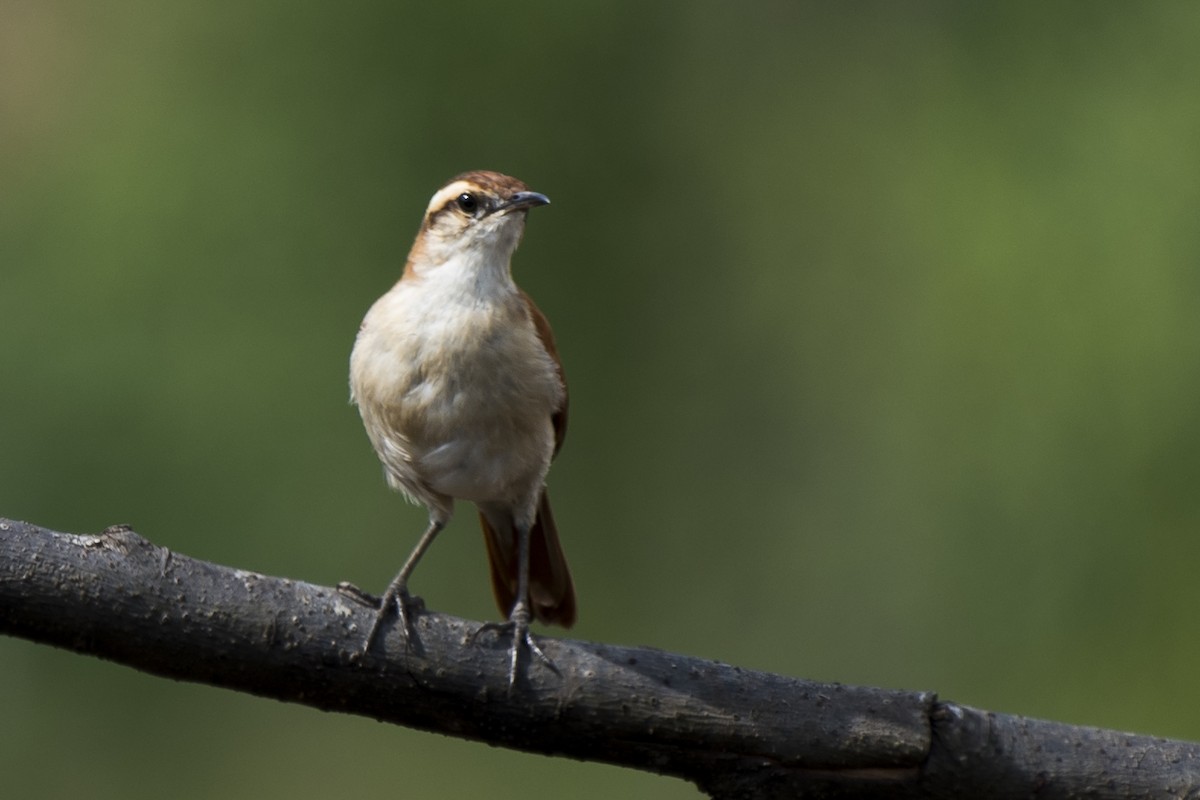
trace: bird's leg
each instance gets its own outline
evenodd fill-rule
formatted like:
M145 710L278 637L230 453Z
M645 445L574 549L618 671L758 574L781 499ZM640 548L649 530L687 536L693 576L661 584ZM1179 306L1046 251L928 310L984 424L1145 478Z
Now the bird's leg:
M517 599L512 608L508 621L503 623L488 623L480 627L475 633L472 638L485 631L492 630L499 632L512 631L512 643L510 651L509 690L515 685L519 664L519 656L522 646L526 646L535 657L553 671L558 672L554 663L535 642L529 630L531 615L529 604L529 561L531 526L527 524L516 525L518 537L518 576Z
M418 562L445 524L442 520L431 518L429 526L423 534L400 570L390 584L385 592L365 641L362 652L366 654L372 647L394 605L400 621L400 626L407 645L411 635L410 621L407 607L410 599L407 589L407 582Z

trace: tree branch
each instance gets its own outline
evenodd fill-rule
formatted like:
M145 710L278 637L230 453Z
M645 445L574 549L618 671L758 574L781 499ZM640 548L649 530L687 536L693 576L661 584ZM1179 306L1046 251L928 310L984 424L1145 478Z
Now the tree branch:
M0 632L113 660L154 674L204 683L533 752L606 762L681 777L719 798L827 797L831 798L1200 797L1200 745L986 712L937 700L935 695L809 682L655 650L558 639L540 640L558 672L531 662L514 691L507 690L506 638L487 633L470 642L481 624L429 611L416 616L417 635L408 649L394 630L365 658L357 653L374 611L343 591L202 562L157 547L121 525L97 535L70 535L0 518Z

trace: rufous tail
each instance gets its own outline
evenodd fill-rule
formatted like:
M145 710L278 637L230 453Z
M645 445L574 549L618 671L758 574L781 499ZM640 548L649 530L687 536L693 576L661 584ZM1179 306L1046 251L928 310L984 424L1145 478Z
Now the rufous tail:
M569 628L576 620L576 603L572 578L559 539L546 490L543 488L536 518L531 530L529 576L531 613L536 620ZM517 556L518 545L516 531L511 518L496 526L480 513L480 520L487 548L494 595L501 613L507 617L511 612L517 598L518 571Z

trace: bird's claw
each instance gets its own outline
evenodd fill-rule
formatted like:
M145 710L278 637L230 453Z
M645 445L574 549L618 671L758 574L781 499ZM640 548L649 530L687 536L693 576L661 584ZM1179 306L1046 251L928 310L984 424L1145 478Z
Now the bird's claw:
M381 599L348 581L342 581L337 584L336 589L338 593L362 605L376 609L380 606Z
M538 645L529 629L529 612L519 603L509 620L502 622L489 622L482 625L472 633L469 640L473 644L480 634L487 632L495 632L498 636L508 633L513 637L510 649L509 690L515 686L519 668L521 646L524 645L536 659L556 674L560 674L556 665Z
M415 630L410 612L410 605L419 612L425 608L422 598L410 596L405 587L398 587L393 585L388 588L379 604L373 621L364 643L362 651L364 655L369 652L382 633L384 625L394 608L400 623L399 627L407 650L415 638Z

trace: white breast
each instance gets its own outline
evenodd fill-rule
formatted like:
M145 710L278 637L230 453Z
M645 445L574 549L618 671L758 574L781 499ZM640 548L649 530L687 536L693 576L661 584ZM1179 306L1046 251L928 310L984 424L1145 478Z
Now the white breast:
M521 295L507 275L507 264L502 271L447 263L417 279L405 279L375 303L366 316L351 358L351 389L369 435L393 485L415 500L431 506L446 506L448 497L484 502L520 502L541 489L554 449L553 413L562 405L564 391L555 365L538 338Z

